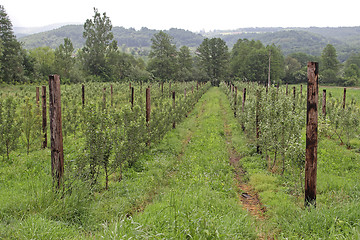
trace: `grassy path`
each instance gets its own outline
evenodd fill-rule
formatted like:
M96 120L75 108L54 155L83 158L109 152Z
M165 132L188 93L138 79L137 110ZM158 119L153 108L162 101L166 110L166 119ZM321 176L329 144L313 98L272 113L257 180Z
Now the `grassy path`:
M237 192L238 190L234 181L234 173L233 168L229 163L230 155L228 149L224 127L224 107L230 104L220 104L220 101L225 101L225 95L217 88L213 88L202 97L194 111L189 117L179 128L187 127L189 132L183 142L183 151L178 155L177 162L172 172L167 175L169 186L154 197L152 203L147 205L140 213L112 224L107 227L101 236L107 238L117 237L122 238L179 239L210 239L214 238L227 239L257 239L253 218L240 205Z

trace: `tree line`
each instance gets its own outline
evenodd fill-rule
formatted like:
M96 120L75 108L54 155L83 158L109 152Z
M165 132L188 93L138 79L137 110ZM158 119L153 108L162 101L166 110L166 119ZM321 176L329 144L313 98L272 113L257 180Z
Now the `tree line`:
M323 49L320 57L314 56L300 52L284 56L279 46L273 44L265 46L260 40L238 39L231 50L221 38L204 38L199 47L179 46L173 42L173 37L163 31L155 33L151 40L151 48L147 56L140 56L134 52L126 54L114 38L111 21L105 13L100 14L95 7L93 19L87 19L84 24L83 37L85 41L85 46L79 49L75 49L71 40L67 38L54 50L49 47L40 47L26 51L15 37L12 29L12 25L3 6L0 7L0 82L9 83L29 83L45 81L49 74L60 74L63 83L74 83L88 81L101 81L114 82L131 80L132 81L152 81L156 80L167 81L205 81L210 80L216 84L221 80L240 80L266 84L270 75L271 84L292 83L290 84L306 82L306 62L311 61L320 61L320 82L326 84L352 86L360 84L360 54L354 54L342 65L338 60L335 46L329 44Z

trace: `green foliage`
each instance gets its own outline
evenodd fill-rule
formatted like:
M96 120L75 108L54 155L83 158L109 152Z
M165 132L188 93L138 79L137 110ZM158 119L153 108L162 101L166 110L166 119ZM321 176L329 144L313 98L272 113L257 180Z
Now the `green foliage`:
M320 72L321 70L321 78L320 80L324 83L331 83L335 84L339 83L338 77L339 67L339 62L337 58L337 55L336 50L334 46L330 44L329 44L323 49L322 53L321 58Z
M20 130L18 117L16 112L16 108L17 104L13 98L12 97L8 97L3 101L2 112L2 123L0 127L1 138L0 138L2 147L0 148L1 152L2 155L6 154L8 162L9 160L10 162L10 152L17 149L17 145L21 132Z
M59 45L59 47L55 49L55 63L57 74L58 74L63 78L71 78L71 74L73 70L75 62L75 58L73 57L74 49L73 45L70 39L68 38L64 38L64 43Z
M91 75L98 76L106 80L109 80L110 74L106 60L106 56L112 52L117 50L117 42L113 40L112 25L110 19L106 15L106 13L100 14L96 8L94 8L94 14L93 19L87 19L84 25L84 29L83 36L86 40L85 46L83 47L80 55L83 62L84 70Z
M54 50L48 47L38 47L40 48L33 49L29 51L29 54L30 58L34 59L35 77L44 81L48 80L48 76L53 73L54 69L55 58L55 54Z
M32 103L30 98L26 97L24 100L24 104L21 107L20 120L22 124L22 136L25 146L26 146L27 154L29 154L31 145L35 143L37 143L40 147L41 133L41 123L40 108L39 106L35 106L35 103Z
M228 48L225 41L219 38L214 38L210 39L206 38L203 41L197 49L196 53L200 60L200 63L203 70L212 81L216 81L216 80L220 81L228 76L229 62L229 55Z
M177 61L177 55L176 46L172 42L172 37L161 30L159 33L155 34L153 38L151 39L152 43L151 48L152 49L149 55L150 59L148 66L148 71L150 71L154 76L163 80L168 81L175 77L178 70Z
M284 61L283 56L279 48L274 45L271 45L266 47L259 41L244 39L239 39L232 49L231 56L231 75L246 81L266 83L268 78L269 62L269 54L271 54L270 63L271 63L270 74L272 83L279 82L284 74Z
M1 80L7 83L15 83L23 81L23 69L22 64L23 58L20 43L16 39L13 33L12 24L7 14L3 5L0 5L0 39L1 44L0 63L0 80Z

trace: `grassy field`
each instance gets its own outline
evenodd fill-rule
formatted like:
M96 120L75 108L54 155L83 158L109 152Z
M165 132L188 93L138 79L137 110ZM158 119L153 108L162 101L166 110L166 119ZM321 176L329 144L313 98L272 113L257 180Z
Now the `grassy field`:
M321 137L318 150L318 189L316 209L304 209L302 194L292 192L295 183L299 187L302 183L289 180L290 176L271 173L264 166L262 156L256 153L256 146L246 138L239 123L235 118L225 93L219 88L211 88L199 101L185 120L165 135L161 142L153 145L139 159L139 164L134 168L125 169L120 183L116 172L110 175L109 191L102 188L92 188L90 184L65 169L66 173L65 189L54 191L52 185L50 159L50 150L33 150L27 155L25 150L18 150L13 153L11 161L0 160L0 239L360 239L360 155L353 149L348 149L333 139ZM244 207L242 194L249 193L242 189L236 172L241 169L243 175L241 184L246 184L259 195L260 205L263 211L260 217L249 208ZM67 137L64 143L65 159L68 163L77 161L84 144L84 140ZM230 164L234 151L238 157L239 169ZM359 90L349 91L349 96L358 96ZM341 89L335 89L334 96L341 93Z

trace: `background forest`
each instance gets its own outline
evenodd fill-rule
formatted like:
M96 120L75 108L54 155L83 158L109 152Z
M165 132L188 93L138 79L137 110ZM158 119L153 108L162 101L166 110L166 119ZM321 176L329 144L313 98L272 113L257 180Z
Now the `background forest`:
M360 71L360 43L358 36L360 27L324 28L257 28L239 29L228 31L218 30L198 33L174 28L162 31L145 28L138 30L112 26L111 21L105 13L101 14L95 8L93 19L88 19L84 25L69 25L51 30L33 34L29 34L30 29L13 29L5 9L1 5L0 22L0 66L1 70L0 82L7 83L32 83L47 80L48 75L54 73L60 74L64 83L73 83L89 81L152 81L159 78L167 81L171 80L188 81L193 80L202 81L209 77L207 71L210 66L218 63L210 63L203 50L202 57L199 51L205 43L205 39L219 39L211 42L207 47L219 52L223 51L225 57L220 67L221 76L230 79L261 82L265 83L268 77L269 61L271 68L271 79L273 83L301 83L306 81L306 65L308 61L320 61L320 80L322 84L330 85L353 86L359 85ZM96 33L102 23L104 30L99 38ZM171 65L165 70L161 68L165 63ZM219 78L220 76L212 74L211 78ZM215 49L219 46L225 47L221 49ZM159 52L156 48L165 50Z

